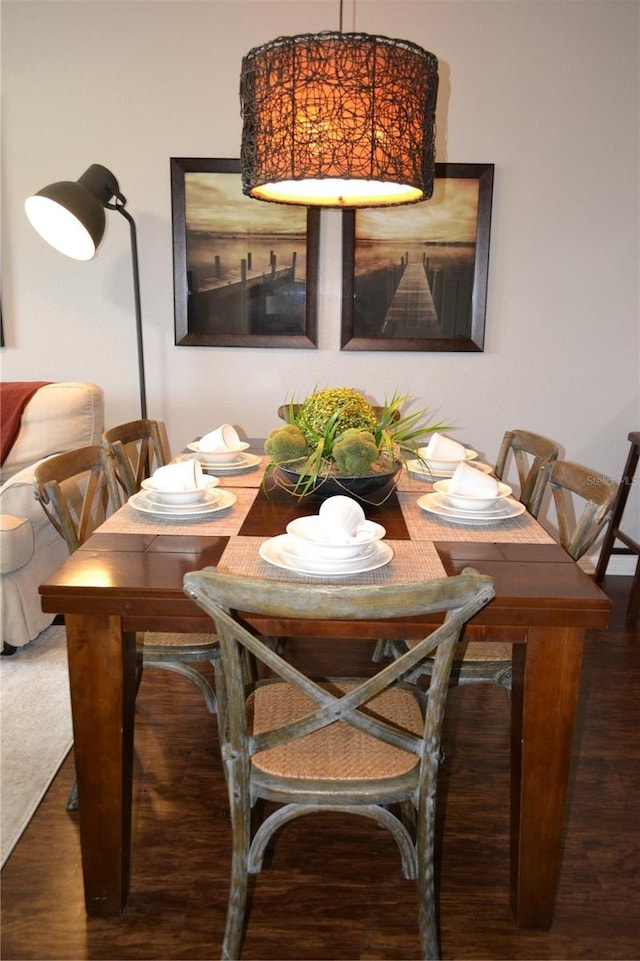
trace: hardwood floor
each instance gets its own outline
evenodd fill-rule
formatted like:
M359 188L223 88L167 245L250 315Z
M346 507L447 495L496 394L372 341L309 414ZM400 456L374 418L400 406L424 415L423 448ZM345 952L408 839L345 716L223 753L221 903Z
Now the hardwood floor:
M640 686L639 628L623 620L630 578L608 577L603 587L615 603L608 632L591 632L587 643L566 845L554 927L546 932L516 930L508 904L509 739L507 698L503 690L485 685L456 689L450 693L445 737L446 757L440 780L440 925L444 959L640 959L640 832L638 826L640 787L638 693ZM84 915L77 815L66 813L65 804L73 776L72 758L66 761L2 873L2 958L6 961L21 959L211 959L219 956L226 906L230 844L229 822L214 718L207 714L197 689L185 680L161 671L147 671L137 699L135 807L131 897L126 911L117 919L89 919ZM418 959L416 908L413 883L402 880L396 849L388 834L362 820L329 814L295 821L281 833L267 868L256 878L243 959ZM354 644L351 660L366 670L370 650ZM317 641L311 653L320 663L325 652Z

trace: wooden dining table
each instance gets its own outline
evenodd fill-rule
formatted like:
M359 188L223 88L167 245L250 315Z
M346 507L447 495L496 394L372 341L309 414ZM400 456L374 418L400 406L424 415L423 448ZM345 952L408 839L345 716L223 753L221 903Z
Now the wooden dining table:
M312 592L322 577L293 572L261 559L259 547L284 531L292 518L317 512L319 502L314 496L301 500L269 482L263 483L265 459L255 457L250 469L220 475L220 488L233 494L233 504L224 510L187 518L149 514L127 504L115 513L40 587L43 610L65 615L67 634L86 914L112 917L125 909L131 881L133 747L136 682L136 631L210 632L211 622L183 592L184 574L212 565L234 573L277 580L305 580ZM433 488L425 478L404 468L394 492L380 506L366 506L366 516L382 524L394 557L381 568L339 578L354 583L381 583L455 575L469 565L493 577L497 596L467 626L467 638L483 641L507 640L513 643L513 685L511 703L511 861L510 902L518 927L544 929L552 925L560 870L585 630L606 627L610 605L606 596L530 514L487 524L459 523L424 510L418 500ZM366 640L423 636L426 622L418 619L340 623L251 618L256 628L266 636L321 636L335 645L335 663L340 664L340 640L348 635Z

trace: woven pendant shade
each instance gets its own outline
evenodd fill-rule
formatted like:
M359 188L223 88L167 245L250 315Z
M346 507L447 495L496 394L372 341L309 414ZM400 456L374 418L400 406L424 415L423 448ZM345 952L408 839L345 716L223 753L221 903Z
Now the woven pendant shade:
M435 158L434 129L438 78L436 57L412 42L358 33L329 32L281 38L251 50L243 59L240 90L243 124L241 159L243 193L258 199L283 203L345 208L395 205L419 202L432 196Z

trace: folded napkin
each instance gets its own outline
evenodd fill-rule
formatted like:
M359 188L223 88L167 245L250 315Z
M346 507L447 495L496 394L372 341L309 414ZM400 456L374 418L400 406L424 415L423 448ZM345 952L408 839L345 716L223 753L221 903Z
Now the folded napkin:
M197 490L207 486L210 480L203 474L200 462L195 458L188 459L157 468L150 479L150 486L159 491L182 491Z
M361 505L352 498L341 495L336 495L326 499L322 504L319 510L319 514L323 535L329 540L336 543L345 543L357 535L358 526L365 520L365 515Z
M430 458L434 460L443 460L460 462L465 460L465 449L463 445L445 436L435 432L432 436L426 448L421 448L421 455L428 461Z
M216 429L202 436L199 442L199 450L213 452L217 451L236 450L240 448L240 440L238 434L231 424L224 424Z
M449 494L459 494L465 496L472 496L493 497L499 495L499 485L496 479L468 464L463 462L457 466L449 482L448 489Z

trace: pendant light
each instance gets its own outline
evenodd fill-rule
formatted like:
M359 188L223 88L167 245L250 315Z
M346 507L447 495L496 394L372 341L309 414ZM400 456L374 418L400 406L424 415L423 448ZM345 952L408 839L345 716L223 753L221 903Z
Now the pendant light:
M243 193L254 198L279 203L342 208L374 207L413 203L430 198L433 191L435 151L435 114L438 80L437 57L413 43L365 33L326 32L279 38L249 51L242 61L240 93L243 122L241 164Z

